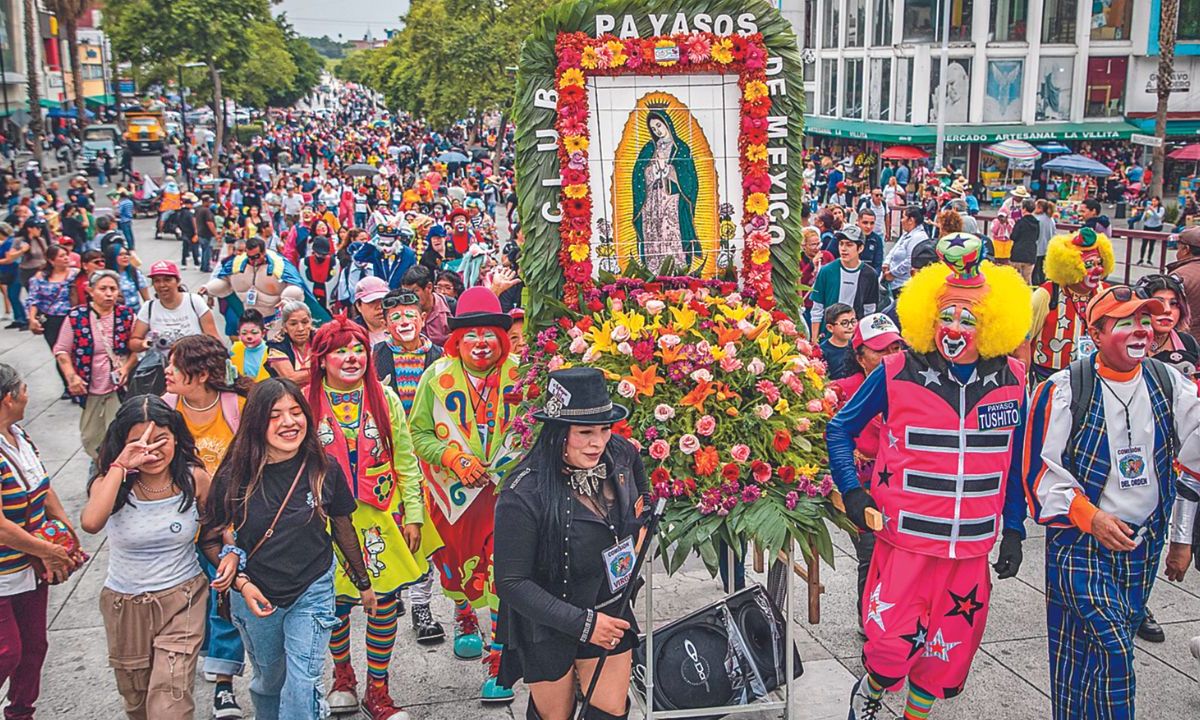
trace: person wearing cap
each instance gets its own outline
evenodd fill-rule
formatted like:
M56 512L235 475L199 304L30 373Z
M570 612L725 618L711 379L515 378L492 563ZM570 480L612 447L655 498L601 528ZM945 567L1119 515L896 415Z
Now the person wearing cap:
M181 290L181 278L178 266L167 260L160 260L151 264L147 274L155 290L156 298L144 303L138 311L130 343L134 352L143 352L160 341L169 346L179 339L189 335L205 334L220 340L221 336L217 330L213 313L201 296Z
M1115 260L1111 243L1107 236L1082 227L1077 233L1054 236L1049 244L1043 270L1048 280L1033 292L1033 318L1029 333L1029 342L1021 352L1022 359L1028 362L1034 379L1041 380L1068 366L1073 359L1090 355L1094 348L1087 326L1084 309L1088 301L1107 286L1104 280L1115 268Z
M1076 360L1037 386L1032 396L1024 440L1026 449L1025 490L1034 519L1046 527L1047 626L1053 719L1135 718L1134 634L1143 619L1165 541L1171 540L1167 576L1178 575L1190 560L1192 536L1169 521L1173 510L1185 514L1200 491L1194 472L1200 468L1200 404L1195 385L1172 368L1150 358L1155 316L1165 312L1161 300L1144 297L1128 286L1114 286L1097 293L1086 305L1086 322L1097 351Z
M1177 249L1176 260L1167 266L1167 272L1178 279L1182 284L1187 300L1189 321L1185 328L1193 336L1200 337L1200 226L1188 228L1177 235Z
M865 671L851 693L849 720L875 720L881 716L883 692L908 684L906 717L924 717L936 698L951 698L962 691L986 625L992 584L987 559L998 537L1003 534L996 570L1000 578L1014 577L1020 564L1025 511L1017 440L1024 420L1025 366L1008 356L1022 343L1029 321L1029 288L1016 271L984 261L983 241L976 236L960 233L940 237L937 247L941 262L915 274L899 297L897 310L909 349L886 357L826 427L832 477L842 495L848 517L862 530L874 529L876 539L861 609L866 640L863 651ZM880 415L883 419L869 493L862 487L855 456L855 442Z
M850 226L836 232L838 260L822 267L817 274L809 299L812 303L810 310L811 338L825 338L824 323L825 308L839 302L851 306L859 318L877 311L879 303L879 278L874 268L862 262L861 255L864 245L862 233L858 227Z
M422 463L430 497L429 516L445 543L437 562L443 590L456 604L455 655L465 660L481 656L484 649L475 609L491 609L494 636L498 599L493 592L492 557L495 497L494 487L517 457L519 440L511 425L516 415L511 394L519 376L507 334L513 319L501 311L498 298L484 287L466 289L458 302L455 316L449 320L450 336L445 345L445 355L426 369L417 387L410 421L415 449ZM493 637L488 665L489 671L480 696L486 702L509 702L513 696L512 689L496 681L501 649Z
M191 256L194 266L201 267L201 247L198 238L193 208L197 198L190 192L183 195L181 199L181 207L173 216L174 225L182 241L182 254L180 266L186 269L189 256Z
M641 457L631 442L612 432L612 426L629 415L628 409L611 401L604 376L598 369L581 367L550 372L544 403L532 416L544 425L536 442L509 476L496 504L496 523L505 529L495 541L495 576L501 607L499 638L504 646L500 661L500 681L509 686L522 678L530 691L528 719L575 717L576 677L589 678L601 653L609 653L587 716L599 720L627 719L631 650L637 643L637 624L632 606L617 615L611 604L631 578L630 567L614 574L607 571L606 553L620 552L632 559L650 501L648 479Z
M354 306L358 314L357 322L367 330L371 347L384 340L387 336L388 332L382 307L383 298L387 295L390 290L386 282L377 277L367 276L358 281L355 288Z

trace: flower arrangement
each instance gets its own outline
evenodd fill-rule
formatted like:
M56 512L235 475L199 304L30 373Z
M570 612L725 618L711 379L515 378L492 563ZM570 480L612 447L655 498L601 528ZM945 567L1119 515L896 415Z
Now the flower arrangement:
M534 424L528 414L537 405L549 371L581 363L602 369L611 384L611 389L631 410L630 417L613 428L644 451L652 494L670 499L662 533L668 572L674 572L694 550L713 573L717 569L719 540L737 548L751 539L772 556L790 540L833 563L827 520L843 526L846 521L828 500L833 487L822 435L838 399L826 385L825 367L786 315L744 302L734 284L685 278L660 278L655 281L623 280L584 293L582 315L560 318L557 324L540 332L525 357L527 371L516 390L527 404L514 426L527 444L532 444Z
M588 167L588 95L586 91L587 75L614 75L635 72L658 75L688 73L737 74L741 96L739 140L739 160L743 183L743 292L763 310L774 309L769 208L770 176L768 172L767 129L772 103L766 80L767 49L762 34L722 36L707 32L621 39L609 34L593 37L581 32L559 33L556 40L557 125L562 186L559 260L565 276L563 295L568 308L578 311L580 298L595 288L590 250L592 214Z

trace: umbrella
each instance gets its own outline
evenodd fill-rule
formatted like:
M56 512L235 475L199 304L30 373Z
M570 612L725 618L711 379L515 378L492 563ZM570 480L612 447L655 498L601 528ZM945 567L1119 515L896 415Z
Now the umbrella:
M470 159L463 153L455 151L446 151L437 156L437 161L448 164L457 164L470 162Z
M1043 153L1049 155L1057 155L1071 152L1070 148L1060 143L1055 143L1054 142L1035 146Z
M403 153L412 152L413 150L412 146L407 144L402 144L397 147L399 152Z
M357 163L344 168L345 174L352 177L366 177L375 175L379 172L378 168L368 164L362 163Z
M880 158L890 160L909 160L924 159L929 157L928 153L918 148L911 146L901 145L890 147L881 153Z
M1088 157L1076 154L1067 154L1045 163L1043 167L1048 170L1071 175L1083 175L1099 177L1108 177L1113 173L1112 169L1105 165Z
M986 147L985 152L1012 160L1036 160L1041 154L1039 150L1023 140L1006 140Z
M1200 143L1191 144L1175 150L1170 153L1167 157L1174 160L1200 161Z

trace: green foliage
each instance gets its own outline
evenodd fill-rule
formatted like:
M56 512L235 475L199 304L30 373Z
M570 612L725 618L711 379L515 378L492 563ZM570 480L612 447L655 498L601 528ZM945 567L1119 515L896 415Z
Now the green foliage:
M326 35L319 38L313 37L306 37L302 38L312 49L325 58L334 59L340 59L344 57L352 46L347 42L341 42L333 40Z
M237 141L243 145L247 144L256 136L261 136L265 133L262 121L256 121L248 124L240 124L236 126L236 133Z

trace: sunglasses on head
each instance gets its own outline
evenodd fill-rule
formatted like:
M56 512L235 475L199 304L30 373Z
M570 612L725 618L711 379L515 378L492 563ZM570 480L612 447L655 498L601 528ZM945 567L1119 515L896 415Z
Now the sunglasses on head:
M389 310L395 307L407 305L412 306L421 304L419 298L414 292L406 291L396 294L390 294L384 297L381 305L384 310Z
M1142 299L1148 299L1149 295L1140 287L1120 286L1116 286L1105 290L1101 297L1111 294L1117 301L1122 303L1127 302L1135 298Z

